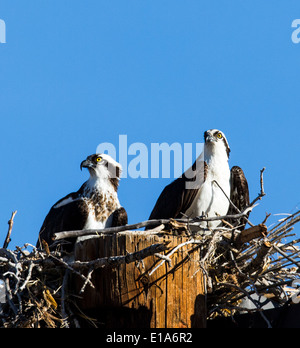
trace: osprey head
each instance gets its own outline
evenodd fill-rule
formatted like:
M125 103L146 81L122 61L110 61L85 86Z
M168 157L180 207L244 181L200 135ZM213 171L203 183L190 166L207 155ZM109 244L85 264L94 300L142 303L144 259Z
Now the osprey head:
M223 147L226 152L229 159L230 150L231 151L227 140L225 135L222 131L215 129L209 129L211 130L207 130L204 134L205 146L211 148L220 148L221 150Z
M87 168L92 176L95 177L106 177L110 179L115 179L119 180L120 176L121 176L122 168L120 164L113 159L113 158L106 154L93 154L95 155L88 156L87 159L82 162L80 166L81 170L83 169L81 168Z

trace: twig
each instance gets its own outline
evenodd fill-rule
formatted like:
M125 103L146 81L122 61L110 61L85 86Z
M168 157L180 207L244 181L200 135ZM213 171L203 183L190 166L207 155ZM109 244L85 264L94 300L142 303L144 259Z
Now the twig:
M300 270L300 263L295 260L295 259L291 257L283 251L276 245L273 245L273 248L279 253L294 264L298 266Z
M265 258L269 252L272 247L271 243L267 241L264 241L260 248L258 249L256 257L250 262L243 271L243 273L246 273L251 274L256 271L263 265Z
M168 262L169 267L172 267L172 259L171 261L170 257L167 256L162 254L156 253L154 255L159 258Z
M221 190L229 202L231 206L235 209L238 214L241 214L242 213L238 207L236 207L236 206L227 195L223 189L216 180L213 180L213 181ZM254 226L248 219L245 215L244 218L250 226Z
M15 215L17 214L17 211L14 211L12 214L11 218L8 222L9 226L8 232L4 242L3 247L4 249L8 249L7 248L11 240L11 235L14 222Z
M223 286L234 288L243 293L255 306L258 310L258 311L262 317L265 321L268 327L268 328L272 328L272 327L269 321L266 317L262 311L260 311L261 308L260 303L252 298L247 291L239 287L234 284L226 283L222 283Z
M161 219L159 220L150 220L134 224L123 226L113 227L104 229L96 230L84 230L66 231L55 233L53 237L53 240L59 240L67 238L74 238L89 235L96 235L102 233L117 233L132 230L134 230L146 227L156 227L170 222L170 219Z
M67 313L66 312L65 302L66 298L66 289L69 277L69 275L70 271L67 269L64 276L61 291L61 314L64 325L64 327L69 328L68 317Z
M133 253L129 253L125 256L119 256L107 257L85 262L81 261L75 261L71 264L74 268L78 269L83 269L87 268L95 270L95 269L100 268L107 266L112 267L116 267L122 264L128 264L133 262L142 260L145 258L160 252L167 250L169 242L162 244L154 244L142 250Z
M300 216L296 216L300 214L300 211L297 211L297 212L280 221L279 224L278 224L271 229L270 232L271 233L276 230L278 231L278 228L283 224L289 220L293 220L291 222L295 221L294 222L294 223L298 222L300 218ZM295 219L295 220L292 219L296 218ZM285 225L284 228L286 227Z
M198 240L193 239L186 242L180 244L175 247L171 252L166 255L168 259L170 259L170 255L171 256L179 249L186 245L191 244L200 244L201 242L202 241ZM164 259L150 272L149 273L149 277L160 267L167 261Z
M9 279L7 277L5 280L5 284L7 296L7 298L9 305L14 313L15 317L18 313L18 311L13 302L13 295L11 290L10 287Z
M254 239L264 237L266 237L267 233L267 228L263 223L258 225L242 231L238 236L234 242L235 247L239 249L244 244L249 242Z
M34 267L35 266L33 262L30 262L28 270L28 274L23 284L20 288L20 291L23 291L25 288L27 284L31 278L32 274L32 271Z
M216 180L213 180L213 184L214 183L218 186L229 202L236 211L236 212L240 214L241 212L239 208L237 207L236 206L231 200L223 189Z
M260 176L261 192L261 196L265 196L266 195L264 191L264 187L263 174L266 168L264 167L260 172Z
M272 214L266 214L266 216L263 222L262 223L263 226L267 221L268 219L271 215Z
M255 198L250 204L250 206L253 206L257 201L262 199L266 194L264 190L264 187L263 174L266 168L264 166L264 168L260 170L260 192L258 196L258 197Z
M86 280L83 285L79 293L79 294L83 294L88 283L91 279L92 274L94 270L94 269L95 268L91 267L88 272L87 277L86 275Z
M72 266L75 264L71 264L71 265L61 259L60 259L56 257L51 254L50 257L51 258L55 260L61 264L67 269L71 271L77 275L84 280L86 280L86 277L82 274L79 272L77 272ZM89 281L89 285L94 289L95 289L95 286L91 283L93 282Z
M162 225L167 225L174 221L181 223L185 223L190 225L199 226L199 223L205 221L220 221L223 219L238 219L242 217L246 217L248 215L245 213L240 213L240 214L220 216L208 217L197 217L193 219L161 219L149 220L135 224L108 228L96 230L82 230L66 231L55 233L52 240L59 240L69 238L75 238L90 235L107 234L111 234L134 230L146 227L156 227ZM149 230L140 232L145 233L149 234Z

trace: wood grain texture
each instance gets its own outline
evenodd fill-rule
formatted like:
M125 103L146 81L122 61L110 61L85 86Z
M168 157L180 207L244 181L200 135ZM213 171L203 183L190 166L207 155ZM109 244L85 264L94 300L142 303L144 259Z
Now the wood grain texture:
M199 263L199 244L189 244L181 247L171 256L172 266L165 262L149 276L150 271L163 261L155 255L150 256L143 260L121 265L116 268L107 267L95 270L91 280L95 286L95 290L87 286L80 304L81 308L98 314L105 313L101 318L106 327L135 327L166 328L180 328L205 327L206 321L205 294L203 276ZM166 235L150 235L137 232L129 232L121 235L101 235L96 238L91 238L77 242L75 250L75 259L79 261L90 261L98 258L123 255L141 250L157 243L168 243L169 249L161 254L166 255L175 247L189 240L189 237ZM75 285L79 291L82 285L82 280L77 279Z

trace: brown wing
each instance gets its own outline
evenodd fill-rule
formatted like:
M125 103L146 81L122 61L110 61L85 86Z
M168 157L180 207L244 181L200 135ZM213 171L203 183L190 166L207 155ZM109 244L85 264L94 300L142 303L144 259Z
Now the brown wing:
M205 181L207 172L207 166L205 162L198 162L196 161L190 169L184 173L182 177L177 179L170 184L164 188L155 205L149 218L149 220L156 219L181 218L191 205L196 197L202 184ZM197 163L198 168L195 167Z
M241 211L242 211L250 205L249 191L248 184L247 180L243 171L240 167L234 166L231 170L231 191L230 198L234 205ZM238 213L231 205L228 212L228 215L233 215ZM242 224L246 224L246 220L244 218L239 222ZM228 221L233 224L234 224L234 221ZM249 217L249 212L248 215Z
M113 216L112 227L123 226L127 225L128 223L128 218L127 213L125 209L125 208L122 207L118 209L113 213Z
M41 247L42 240L45 240L49 246L53 243L52 236L53 238L54 233L65 231L80 230L84 228L88 214L88 208L84 200L76 200L77 196L77 193L72 193L61 200L53 206L48 214L45 219L40 231L39 236L37 243L37 247ZM54 208L65 200L69 200L71 201L67 204L60 206L62 207Z
M198 190L196 189L185 190L185 180L182 178L178 178L170 184L164 188L155 205L150 215L149 220L155 219L174 218L178 218L182 216L181 213L184 213L192 203L195 198L197 194Z

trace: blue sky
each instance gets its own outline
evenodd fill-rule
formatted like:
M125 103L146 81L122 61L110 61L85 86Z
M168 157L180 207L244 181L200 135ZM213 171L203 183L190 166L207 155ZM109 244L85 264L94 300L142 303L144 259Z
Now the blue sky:
M58 199L78 189L89 175L79 169L81 161L94 152L101 142L110 142L118 146L119 134L126 134L129 144L140 142L150 147L151 143L200 143L205 129L218 128L225 132L231 147L230 165L240 165L247 175L252 199L259 193L259 170L265 166L265 188L267 195L251 216L252 222L261 222L267 212L274 214L295 212L300 205L299 190L299 117L300 45L291 41L293 19L300 18L300 4L298 0L273 1L129 0L47 0L0 0L0 18L6 22L6 44L0 44L0 141L1 151L0 174L0 245L4 239L12 211L17 210L10 248L27 242L35 243L41 225L50 208ZM134 179L122 179L119 193L121 202L128 211L130 223L146 220L160 192L172 179Z

